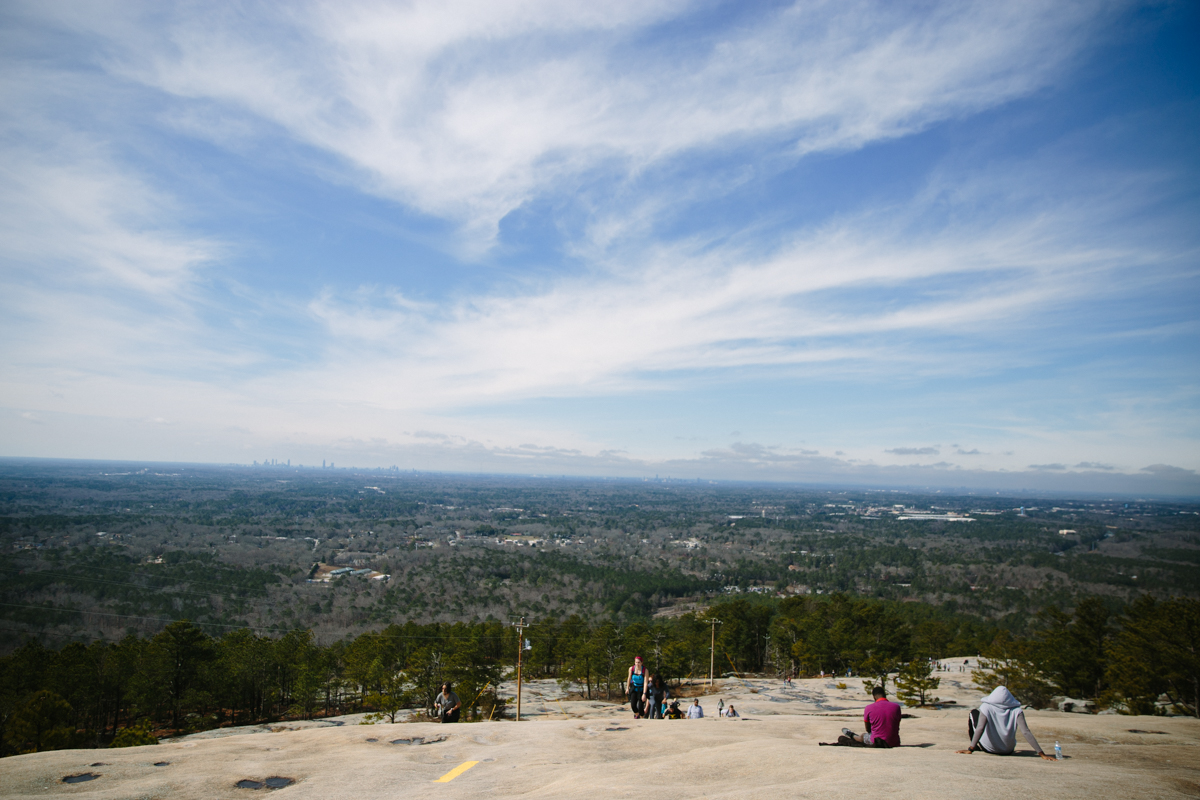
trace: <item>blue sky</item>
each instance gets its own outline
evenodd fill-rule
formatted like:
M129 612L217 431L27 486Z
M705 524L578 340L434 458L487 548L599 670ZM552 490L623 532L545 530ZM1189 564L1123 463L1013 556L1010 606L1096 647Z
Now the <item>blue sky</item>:
M1194 3L554 2L7 4L0 14L0 336L0 455L236 462L265 459L452 470L1200 494L1198 400L1200 13Z

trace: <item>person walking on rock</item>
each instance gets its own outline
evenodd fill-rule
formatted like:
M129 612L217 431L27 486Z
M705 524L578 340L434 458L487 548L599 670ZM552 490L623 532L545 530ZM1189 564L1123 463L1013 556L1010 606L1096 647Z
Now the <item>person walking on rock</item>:
M456 693L452 691L452 685L447 682L442 685L440 693L436 696L435 700L439 721L443 723L459 721L461 705L460 699Z
M689 719L699 719L704 717L703 708L700 706L698 697L693 700L693 705L688 708L687 717Z
M629 669L627 680L627 698L635 719L640 719L642 715L642 706L644 698L647 676L642 656L636 656L632 665Z
M650 719L662 719L664 708L668 693L667 688L660 674L654 674L648 677L646 684L645 695L646 717Z

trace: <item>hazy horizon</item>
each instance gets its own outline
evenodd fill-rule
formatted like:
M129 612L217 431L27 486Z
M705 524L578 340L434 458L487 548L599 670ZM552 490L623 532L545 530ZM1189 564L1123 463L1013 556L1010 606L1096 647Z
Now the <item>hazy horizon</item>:
M688 486L760 487L772 491L801 491L906 494L928 496L996 498L1005 499L1141 500L1191 503L1200 502L1200 494L1194 485L1184 480L1175 483L1156 481L1152 477L1115 475L1109 476L1108 487L1096 487L1094 481L1074 483L1070 474L1055 476L1059 480L1041 481L1039 486L1024 484L1023 480L1046 477L1040 473L1014 473L1005 475L1009 483L984 483L990 474L967 475L967 483L900 483L904 473L875 475L875 481L861 479L839 481L829 476L787 479L765 475L728 478L682 474L535 473L460 469L433 469L392 465L348 464L330 461L323 463L286 463L286 459L249 463L50 458L0 456L0 466L28 467L85 466L143 469L128 473L100 473L104 475L139 474L151 468L263 470L290 469L303 476L319 476L324 470L334 475L352 472L382 473L382 477L400 478L414 476L430 479L530 482L605 482L639 484L647 482Z

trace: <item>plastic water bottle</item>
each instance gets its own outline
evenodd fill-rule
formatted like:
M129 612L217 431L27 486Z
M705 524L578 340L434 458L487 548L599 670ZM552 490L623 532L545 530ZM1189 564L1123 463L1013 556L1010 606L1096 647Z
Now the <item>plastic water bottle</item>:
M1060 744L1056 741L1054 749L1055 755L1055 760L1063 760L1062 750Z

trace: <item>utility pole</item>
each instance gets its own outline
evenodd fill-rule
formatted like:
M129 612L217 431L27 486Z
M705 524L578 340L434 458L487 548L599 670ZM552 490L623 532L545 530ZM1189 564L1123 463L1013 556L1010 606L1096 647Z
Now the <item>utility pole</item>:
M708 685L711 687L713 683L715 660L715 627L722 622L714 618L709 619L711 627L710 656L710 673Z
M523 631L526 626L523 616L516 625L518 636L517 683L517 687L516 698L517 702L516 711L516 721L520 722L521 706L522 668L522 659L524 647L524 642Z

